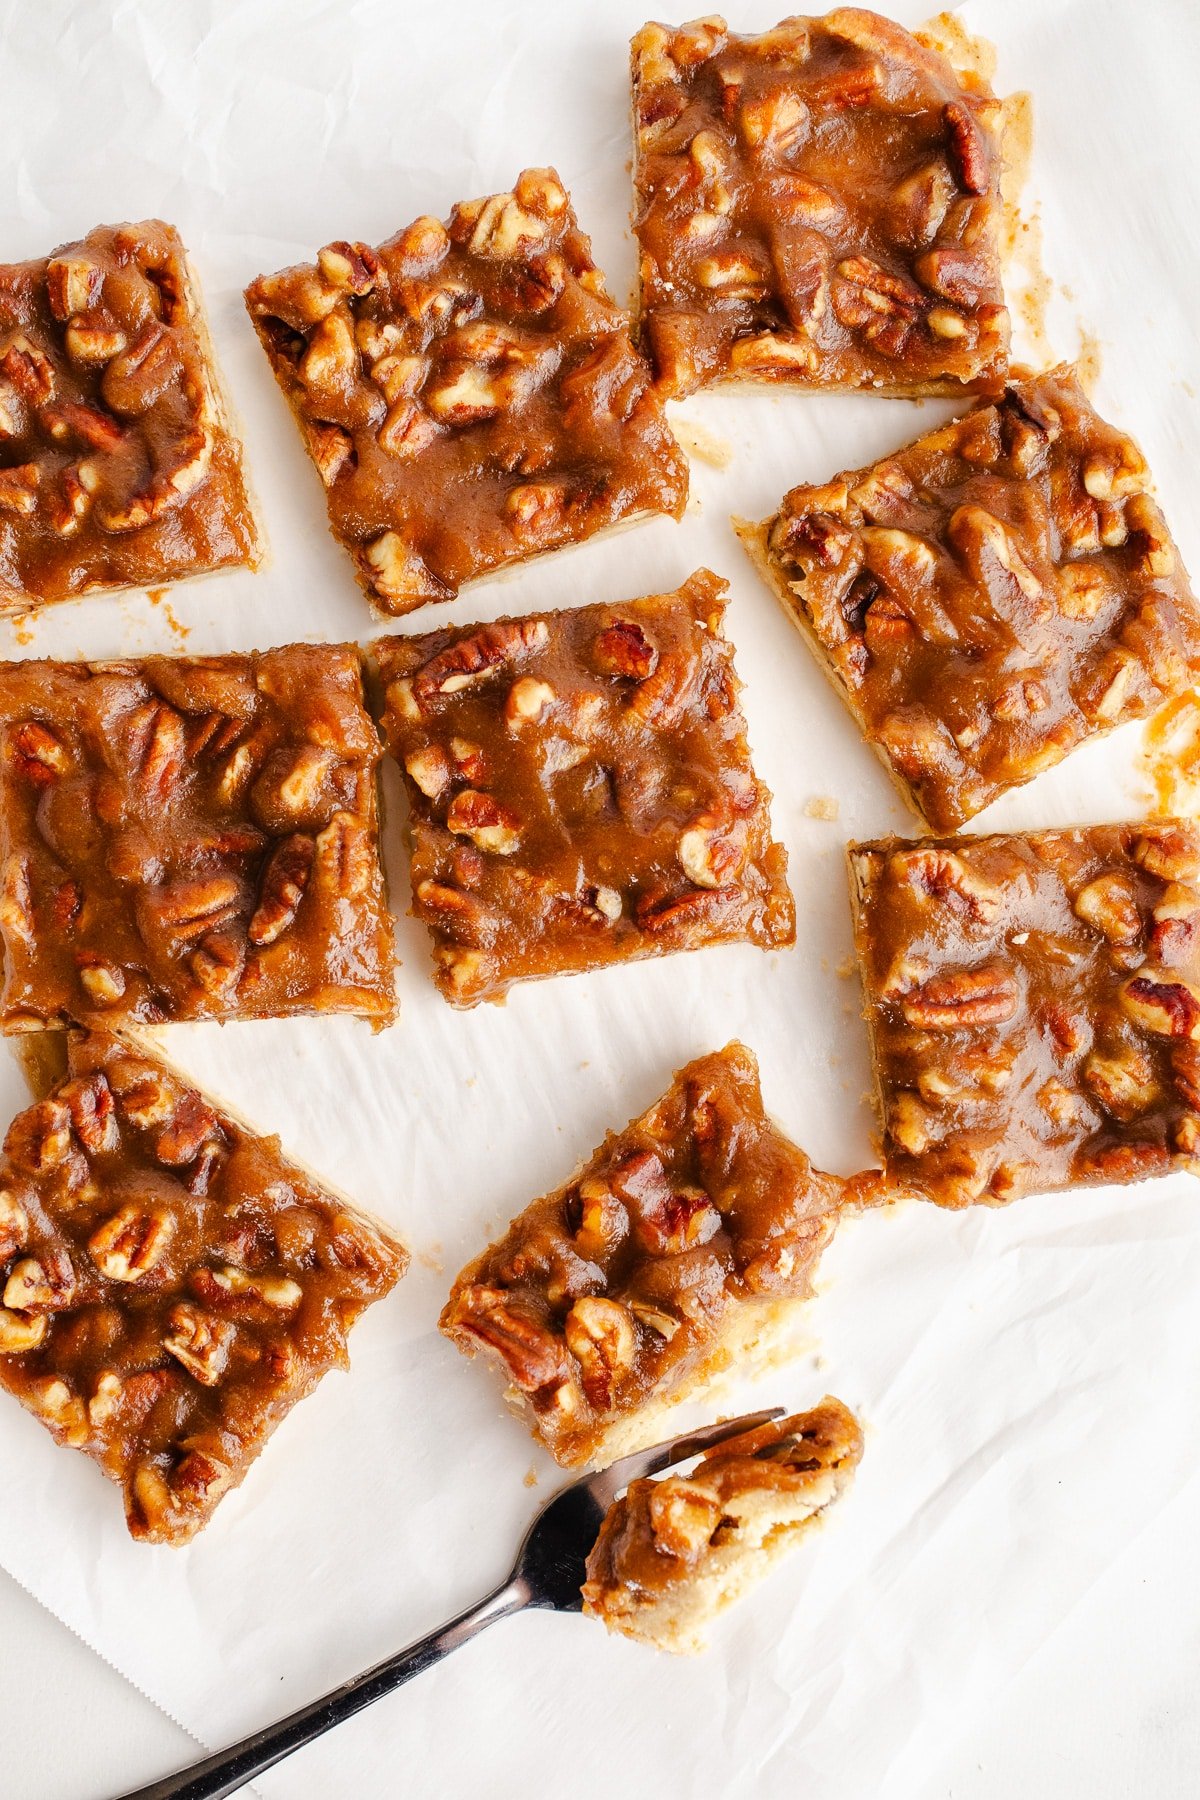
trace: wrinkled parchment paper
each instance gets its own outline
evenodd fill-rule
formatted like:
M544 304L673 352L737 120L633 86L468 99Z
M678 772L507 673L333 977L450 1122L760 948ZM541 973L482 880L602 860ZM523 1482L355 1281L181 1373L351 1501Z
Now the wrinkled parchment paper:
M816 666L743 560L727 515L762 515L786 488L897 446L948 410L872 399L720 394L690 400L680 414L733 446L723 473L697 461L691 511L476 586L454 608L426 609L409 628L671 587L700 562L725 573L752 740L791 856L801 944L783 955L728 948L515 991L506 1007L456 1015L433 993L423 933L402 922L401 1022L382 1036L351 1020L170 1029L163 1042L190 1073L398 1228L416 1252L412 1274L355 1332L352 1368L301 1405L199 1541L181 1552L132 1545L116 1491L9 1402L0 1407L0 1564L209 1747L271 1719L434 1625L501 1577L529 1515L560 1478L503 1410L495 1383L437 1336L434 1321L452 1275L483 1238L658 1093L679 1063L738 1034L759 1052L768 1105L819 1163L846 1174L871 1161L867 1078L841 862L844 839L910 825ZM658 1658L576 1618L529 1616L509 1623L262 1781L266 1796L646 1795L890 1800L913 1792L1101 1573L1182 1487L1200 1452L1200 1206L1188 1177L956 1216L916 1205L849 1223L827 1257L806 1352L681 1413L679 1422L743 1404L806 1405L830 1389L863 1413L868 1448L853 1492L769 1586L727 1618L703 1661ZM376 629L325 526L319 488L240 305L243 282L342 236L379 240L418 213L506 185L523 164L556 163L618 294L629 286L625 46L644 1L462 0L451 9L362 0L191 0L190 5L45 0L6 15L3 256L36 255L102 221L159 214L179 224L199 267L273 543L274 564L149 599L89 600L1 630L5 655L107 655L369 636ZM1000 46L999 87L1033 89L1038 107L1033 189L1058 290L1049 309L1054 352L1075 354L1079 320L1100 342L1099 404L1141 437L1187 559L1200 572L1193 486L1200 462L1194 305L1197 23L1183 0L1136 6L1087 0L980 0L963 17ZM990 809L981 828L1119 817L1142 808L1134 726ZM387 853L398 911L408 900L395 784ZM18 1067L0 1058L2 1116L24 1100ZM779 10L753 0L734 24L761 29ZM819 796L838 798L834 823L805 813Z

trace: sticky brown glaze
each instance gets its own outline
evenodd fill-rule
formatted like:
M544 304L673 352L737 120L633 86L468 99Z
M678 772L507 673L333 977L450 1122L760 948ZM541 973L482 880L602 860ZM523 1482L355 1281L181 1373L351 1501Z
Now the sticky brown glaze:
M715 380L736 379L917 394L996 387L1007 365L1008 321L1000 279L999 105L982 81L957 75L946 61L892 22L860 9L840 9L822 18L792 18L760 36L738 36L716 15L681 27L648 24L633 40L635 230L640 244L641 328L663 394L677 397Z
M845 1183L813 1169L807 1157L770 1122L763 1111L756 1060L745 1046L735 1043L685 1066L657 1105L607 1140L569 1183L528 1207L503 1237L459 1274L441 1320L442 1329L466 1352L487 1351L511 1383L510 1395L557 1461L573 1465L596 1457L612 1432L656 1400L675 1397L714 1368L737 1310L808 1295L811 1277L847 1196Z
M275 1427L332 1367L346 1367L346 1334L364 1309L389 1291L407 1267L407 1252L381 1228L285 1160L276 1141L243 1129L161 1063L102 1032L70 1037L68 1079L11 1123L0 1163L0 1384L43 1421L59 1443L84 1451L123 1489L130 1533L149 1542L182 1544L207 1522L222 1495L240 1482Z
M1010 386L1000 403L984 405L878 464L789 492L774 519L746 532L747 544L910 802L936 830L951 829L1008 790L1058 762L1085 739L1147 713L1200 678L1200 616L1183 566L1150 488L1150 474L1134 441L1096 415L1068 368Z
M363 704L360 654L354 646L294 646L259 653L99 664L28 661L0 665L0 929L6 957L0 1020L9 1032L91 1016L107 1023L352 1011L383 1023L395 1013L392 934L378 854L376 784L380 742Z
M379 248L342 242L325 246L314 267L298 267L253 282L245 297L253 321L326 487L331 530L353 557L362 586L379 609L393 614L454 595L463 582L648 511L682 515L687 493L687 465L667 427L644 361L631 345L627 316L610 300L564 189L553 170L526 170L510 192L457 206L446 225L424 216Z
M601 967L634 958L743 939L769 948L794 940L794 912L783 847L770 839L769 793L753 772L729 644L721 630L726 583L700 570L676 593L377 642L373 648L386 689L385 735L410 790L414 911L432 930L441 992L455 1005L500 998L513 981Z
M1169 822L917 842L894 839L849 847L851 890L881 1112L886 1174L947 1206L1003 1203L1028 1193L1099 1182L1119 1182L1200 1165L1200 826Z
M13 610L98 589L148 585L259 559L260 547L241 468L241 450L225 419L207 331L181 240L173 227L154 221L99 229L43 259L0 266L0 610Z

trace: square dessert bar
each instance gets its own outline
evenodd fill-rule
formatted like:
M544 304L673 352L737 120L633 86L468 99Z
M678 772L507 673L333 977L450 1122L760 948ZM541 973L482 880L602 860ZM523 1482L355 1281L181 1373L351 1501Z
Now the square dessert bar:
M353 558L363 587L377 607L392 614L454 596L462 583L645 513L682 514L688 487L686 462L668 430L645 363L631 344L627 317L609 298L561 183L553 170L526 170L511 192L456 206L446 226L426 216L377 249L340 241L321 250L317 264L258 279L246 292L247 307L325 485L331 531Z
M748 549L908 801L937 830L952 829L1006 791L1058 762L1085 738L1146 714L1200 677L1200 613L1150 485L1146 464L1134 441L1097 417L1068 368L1010 386L1000 401L982 406L875 465L789 492L776 515L759 526L738 526Z
M98 1015L107 1023L351 1011L384 1023L395 1011L392 933L377 845L376 768L382 749L363 703L361 657L354 645L294 646L262 652L201 658L154 656L137 661L89 664L34 661L0 664L0 933L5 953L0 1026L11 1033Z
M1177 1168L1200 1171L1200 824L1149 823L912 842L894 839L849 847L851 893L881 1116L885 1173L946 1206L1004 1203L1021 1195L1086 1183L1127 1181Z
M729 644L720 631L727 584L703 569L674 593L378 642L373 648L386 689L385 735L410 790L413 910L432 930L439 988L457 1006L502 997L510 983L721 942L747 940L766 948L794 941L794 906L786 881L786 852L770 836L769 793L753 773Z
M669 1651L687 1653L705 1648L705 1625L769 1573L848 1487L862 1453L862 1435L857 1419L841 1401L829 1396L809 1411L764 1425L708 1450L691 1475L636 1480L608 1510L587 1565L583 1612L602 1621L609 1629Z
M102 1032L70 1034L67 1078L11 1123L0 1161L0 1383L42 1421L60 1443L85 1451L124 1492L128 1526L135 1539L182 1544L207 1522L222 1495L241 1481L275 1427L331 1368L346 1366L346 1334L365 1308L387 1293L405 1271L408 1254L386 1231L283 1158L276 1139L258 1137L228 1117L158 1060Z
M243 476L240 446L231 428L195 280L176 229L153 221L102 228L40 260L0 266L0 611L13 611L90 592L158 584L228 566L255 565L263 551Z
M850 1192L846 1183L813 1169L807 1157L770 1122L763 1111L756 1060L747 1048L736 1042L683 1068L658 1104L608 1139L566 1185L530 1205L503 1237L460 1273L441 1317L442 1330L466 1352L487 1351L508 1379L507 1399L562 1465L604 1461L653 1440L662 1412L715 1372L759 1347L795 1302L809 1297L812 1274Z
M784 382L816 389L859 388L912 395L994 388L1004 378L1009 330L1000 276L1000 106L990 91L890 21L859 9L839 9L822 18L791 18L759 36L737 36L715 15L680 28L649 23L632 39L635 229L640 245L641 331L664 396L679 396L720 379Z

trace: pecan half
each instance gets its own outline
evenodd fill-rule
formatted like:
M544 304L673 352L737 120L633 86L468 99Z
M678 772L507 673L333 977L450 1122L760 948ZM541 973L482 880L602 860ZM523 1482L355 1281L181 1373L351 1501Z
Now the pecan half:
M621 1303L597 1296L588 1296L577 1300L566 1317L564 1331L568 1348L579 1364L583 1390L590 1404L598 1410L607 1410L612 1404L616 1385L633 1364L637 1347L637 1333L630 1311Z
M236 1328L231 1322L215 1318L189 1303L184 1302L174 1308L169 1316L171 1331L163 1340L163 1346L198 1382L207 1387L216 1386L225 1369Z
M97 1267L108 1279L122 1283L137 1283L155 1268L165 1254L176 1232L176 1220L164 1208L157 1206L146 1207L131 1201L122 1207L91 1234L88 1243L89 1251Z
M1141 973L1128 980L1121 989L1121 1003L1128 1016L1143 1029L1165 1037L1194 1040L1200 1039L1200 994L1191 985L1180 980L1166 979L1150 973Z
M1006 1022L1014 1017L1019 1003L1019 987L1012 973L999 964L931 977L901 1001L901 1012L910 1024L937 1031L950 1031Z
M414 690L419 698L437 693L456 693L503 664L528 652L544 647L550 634L544 619L499 621L457 641L431 658L418 672L414 680Z
M898 852L891 860L890 871L894 877L914 886L951 909L979 923L990 923L998 917L1003 901L1003 891L955 853L939 849Z
M48 785L69 771L71 764L70 755L60 738L43 721L32 719L19 722L11 728L8 737L9 755L15 769L24 779L38 786Z
M987 193L990 181L990 159L984 134L973 114L962 102L954 101L946 104L943 110L943 120L946 128L951 158L961 185L969 194L980 195Z
M476 1338L503 1357L517 1386L531 1392L554 1385L567 1373L562 1342L533 1319L515 1308L504 1290L477 1284L464 1289L452 1314L452 1327Z
M90 1156L112 1151L117 1147L120 1138L112 1090L103 1074L98 1072L90 1076L77 1078L58 1089L58 1098L67 1105L75 1134Z
M248 937L256 947L264 947L273 943L289 928L295 919L312 871L316 847L313 837L298 832L280 842L264 868L257 906L249 922Z
M1130 881L1119 873L1111 872L1096 878L1077 893L1073 901L1073 910L1080 919L1098 929L1108 941L1117 944L1134 944L1141 938L1143 926L1135 892Z
M207 1142L221 1133L215 1112L195 1090L186 1089L174 1096L174 1102L155 1138L154 1153L159 1161L170 1167L182 1167L192 1163Z
M372 837L365 822L354 813L341 810L334 813L327 826L317 834L315 842L315 877L331 891L343 898L353 899L369 892L374 881L377 864Z
M623 1204L604 1182L592 1178L581 1183L567 1199L567 1224L582 1255L595 1259L609 1253L622 1241L629 1231L629 1217Z
M4 1307L20 1312L52 1312L70 1304L76 1290L76 1276L70 1257L64 1248L54 1247L43 1251L40 1256L22 1258L9 1271L3 1294Z
M695 1187L681 1187L656 1198L635 1220L635 1233L645 1248L658 1255L676 1255L708 1243L722 1228L721 1214L705 1191Z
M517 814L490 795L470 789L464 789L454 797L447 812L446 823L450 832L468 837L481 849L499 855L510 855L519 848L521 820Z
M47 1320L44 1313L28 1314L0 1306L0 1356L24 1354L39 1347L45 1338L47 1327Z
M674 1476L655 1484L649 1501L647 1517L658 1550L668 1556L686 1560L692 1559L709 1544L725 1510L719 1496L696 1481Z

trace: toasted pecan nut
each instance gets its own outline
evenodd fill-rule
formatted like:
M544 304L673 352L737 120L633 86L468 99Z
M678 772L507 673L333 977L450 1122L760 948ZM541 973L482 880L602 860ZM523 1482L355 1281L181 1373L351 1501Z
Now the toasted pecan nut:
M1019 998L1017 983L1009 972L998 966L931 977L902 1002L902 1010L909 1023L937 1031L947 1031L1005 1022L1015 1015Z
M568 1348L580 1366L582 1385L590 1405L599 1411L609 1409L623 1375L634 1363L637 1341L632 1313L620 1303L599 1297L585 1296L575 1302L565 1320L563 1329Z

